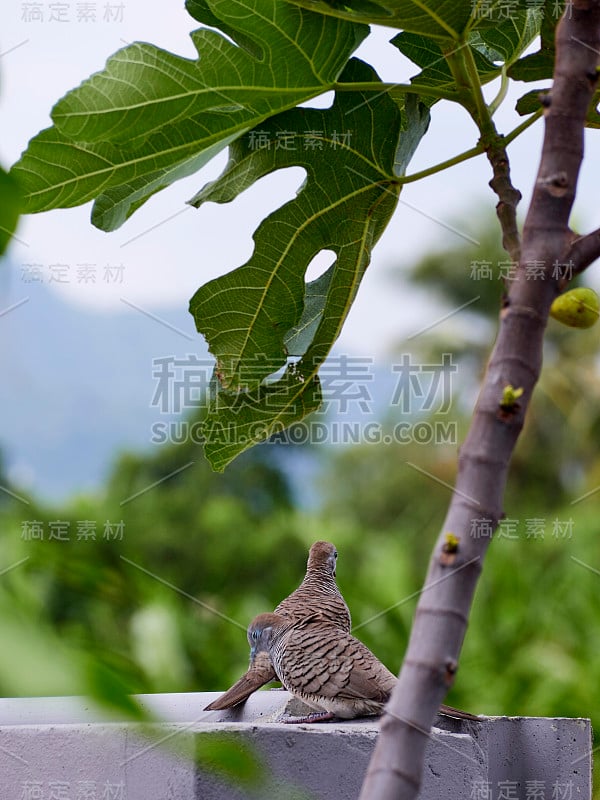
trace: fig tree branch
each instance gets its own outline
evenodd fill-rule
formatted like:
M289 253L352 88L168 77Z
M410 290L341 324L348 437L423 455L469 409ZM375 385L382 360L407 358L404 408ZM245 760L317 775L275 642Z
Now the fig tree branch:
M502 232L502 245L515 264L519 262L520 256L520 236L518 228L516 212L517 206L522 197L521 192L512 185L510 173L510 165L503 137L496 135L486 147L487 156L493 171L493 177L488 184L499 198L496 207L496 211Z
M522 195L512 184L510 176L510 167L506 147L507 143L503 136L499 134L492 118L495 108L495 100L490 107L486 104L472 51L469 47L455 49L447 55L447 61L456 82L462 103L469 112L479 129L481 135L479 144L486 153L494 174L489 184L499 199L496 210L503 234L502 242L512 261L518 263L520 255L520 239L516 216L516 209Z
M572 265L572 274L576 275L581 273L591 265L596 259L600 258L600 228L597 229L583 236L578 237L574 239L568 252L566 261Z
M520 261L500 315L498 336L488 364L468 435L460 451L456 482L450 506L431 559L425 584L432 587L421 595L400 676L382 720L380 734L361 792L362 800L412 800L419 792L427 738L437 710L454 679L475 588L491 538L502 516L507 471L542 364L542 346L550 306L560 289L555 266L569 251L574 237L568 225L582 159L585 117L596 85L600 55L600 0L573 0L557 28L553 87L544 107L545 131L540 166L522 235ZM537 268L534 280L528 267L533 263Z

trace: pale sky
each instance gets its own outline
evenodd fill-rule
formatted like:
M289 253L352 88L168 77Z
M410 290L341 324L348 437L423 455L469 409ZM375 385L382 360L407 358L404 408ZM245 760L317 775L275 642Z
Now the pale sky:
M51 285L75 304L111 309L129 302L159 315L161 309L184 306L200 284L245 262L252 252L252 232L267 213L293 197L303 178L303 170L295 169L265 177L230 205L210 204L196 211L184 203L207 181L217 176L227 159L224 152L200 172L153 197L120 230L106 235L89 224L91 205L35 215L23 219L9 257L14 262L13 301L28 292L21 275L23 265L39 264L48 284L51 265L66 265L67 282ZM61 95L104 65L107 57L128 42L141 39L190 58L196 54L187 34L197 25L179 1L151 4L137 0L110 3L112 19L104 20L107 2L61 2L65 22L50 20L55 2L45 0L35 3L18 0L3 0L0 15L0 115L1 125L0 158L5 167L14 162L34 134L50 123L49 110ZM339 344L349 352L384 353L393 340L433 321L440 310L426 302L406 303L385 272L395 263L409 263L432 246L450 246L461 239L451 228L473 236L473 221L469 218L474 208L495 207L495 198L487 184L491 174L484 156L405 187L395 217L375 250L374 257ZM409 168L410 174L474 146L478 132L463 110L444 102L434 107L432 123ZM575 213L582 231L600 225L600 205L597 201L597 181L600 146L598 131L587 131L587 151ZM405 81L417 70L386 42L394 31L377 28L356 54L375 66L383 80ZM523 192L522 210L524 214L537 168L542 131L541 121L510 147L514 183ZM123 265L123 283L80 284L74 279L79 264L96 265L99 276L104 268ZM515 99L531 87L519 83L496 120L500 131L508 132L521 120L512 109ZM92 17L86 22L79 19L84 7ZM28 20L29 15L41 11L43 20ZM486 87L486 95L493 98L495 86Z

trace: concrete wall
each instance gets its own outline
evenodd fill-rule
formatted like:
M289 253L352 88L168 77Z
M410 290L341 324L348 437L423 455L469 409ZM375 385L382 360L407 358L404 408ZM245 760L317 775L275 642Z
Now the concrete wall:
M377 720L288 726L280 721L284 713L298 713L286 692L260 691L240 709L223 712L201 711L218 693L149 695L138 698L162 722L150 728L119 721L80 698L0 699L0 800L251 800L309 800L350 800L357 796L377 734ZM426 800L587 800L591 795L591 726L587 719L489 718L477 724L439 717L430 741L421 797ZM250 746L260 754L264 764L259 788L241 790L196 762L196 753L206 759L216 738L233 743L233 749Z

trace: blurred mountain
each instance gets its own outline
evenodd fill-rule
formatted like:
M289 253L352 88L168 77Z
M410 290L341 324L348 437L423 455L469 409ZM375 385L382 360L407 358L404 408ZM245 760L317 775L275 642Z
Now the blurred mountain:
M151 440L151 425L163 415L151 404L157 384L153 374L153 359L172 356L185 359L190 354L207 359L207 349L184 305L177 310L149 311L155 318L123 302L123 311L102 312L70 304L47 284L8 280L5 275L0 281L0 372L2 376L0 442L6 474L13 485L35 493L39 497L58 502L74 492L96 490L107 474L118 449L149 447Z
M176 309L143 308L128 298L119 310L102 311L73 304L46 282L24 282L4 265L0 278L0 372L2 376L0 442L5 474L11 485L57 505L74 494L101 490L120 451L149 451L166 441L183 441L190 432L186 427L190 409L199 402L212 370L212 359L184 304ZM315 503L311 485L323 451L304 446L311 443L341 445L362 440L367 425L377 426L390 410L399 378L391 364L376 364L368 354L342 354L335 351L323 372L324 412L312 418L309 425L297 426L291 440L286 435L277 455L305 505ZM164 368L173 376L160 385L158 375Z

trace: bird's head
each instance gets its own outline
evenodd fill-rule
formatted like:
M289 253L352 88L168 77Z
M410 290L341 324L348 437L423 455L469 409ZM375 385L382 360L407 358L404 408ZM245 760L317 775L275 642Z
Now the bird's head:
M317 541L310 548L307 566L307 570L313 570L324 571L336 578L336 562L338 554L336 548L332 543L323 541Z
M287 620L283 617L273 613L265 613L259 615L253 619L248 628L247 633L248 641L251 649L250 656L251 665L260 652L268 652L273 638L286 624Z

